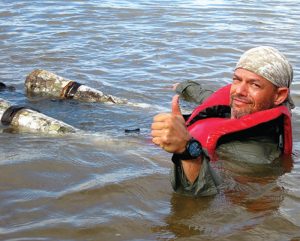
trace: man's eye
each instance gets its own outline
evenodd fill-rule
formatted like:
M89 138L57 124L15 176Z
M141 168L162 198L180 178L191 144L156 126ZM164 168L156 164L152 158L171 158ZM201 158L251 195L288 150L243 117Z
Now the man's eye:
M260 85L256 83L252 83L252 87L253 86L257 88L258 88L262 87Z

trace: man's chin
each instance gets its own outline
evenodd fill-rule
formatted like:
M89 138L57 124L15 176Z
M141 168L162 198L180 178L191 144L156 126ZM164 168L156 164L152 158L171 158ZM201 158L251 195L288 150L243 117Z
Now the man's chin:
M242 117L251 113L251 111L250 110L244 109L232 108L231 111L231 118L235 118L238 119Z

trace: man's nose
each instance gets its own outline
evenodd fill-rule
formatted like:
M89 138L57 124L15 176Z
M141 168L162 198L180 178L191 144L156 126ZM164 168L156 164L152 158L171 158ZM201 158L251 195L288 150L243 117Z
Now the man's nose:
M247 94L247 84L245 82L241 81L236 87L236 93L240 94L241 95L246 96Z

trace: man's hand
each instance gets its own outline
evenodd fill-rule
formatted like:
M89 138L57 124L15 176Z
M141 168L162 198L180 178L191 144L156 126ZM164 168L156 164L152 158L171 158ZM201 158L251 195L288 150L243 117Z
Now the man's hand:
M159 146L166 151L172 153L181 153L185 150L187 141L192 138L186 127L185 121L181 113L179 105L179 95L175 95L172 100L172 113L165 113L159 114L154 117L153 122L151 127L152 131L151 130L152 139L153 143Z
M177 86L181 83L175 83L174 85L173 83L172 90L175 91L176 91Z
M172 153L181 153L185 151L186 145L191 136L188 131L183 117L179 105L179 95L175 95L172 100L172 113L163 114L159 114L155 116L151 127L152 131L151 133L153 138L152 141L166 151ZM202 160L202 156L194 160L181 160L182 166L187 179L190 183L194 183L198 176L201 168Z

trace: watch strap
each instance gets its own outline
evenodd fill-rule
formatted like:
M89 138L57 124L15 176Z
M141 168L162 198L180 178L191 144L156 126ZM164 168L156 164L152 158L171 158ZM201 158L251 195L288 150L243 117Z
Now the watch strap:
M201 155L197 156L192 156L190 152L189 151L189 146L191 142L198 142L201 147L201 145L198 141L193 138L192 138L187 142L186 146L185 151L181 153L174 153L174 158L182 160L192 160L197 158Z

